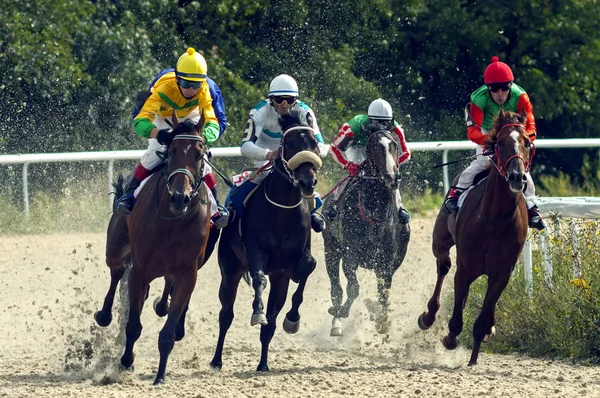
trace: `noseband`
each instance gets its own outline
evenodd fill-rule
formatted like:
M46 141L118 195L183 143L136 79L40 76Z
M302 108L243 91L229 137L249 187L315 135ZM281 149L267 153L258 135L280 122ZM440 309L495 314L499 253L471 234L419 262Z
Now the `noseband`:
M494 163L494 165L502 177L504 177L508 182L508 174L507 167L511 160L515 159L519 159L523 164L525 168L525 172L529 172L535 153L535 145L531 141L530 154L528 162L527 163L520 154L516 154L510 157L504 162L501 160L497 145L495 145L494 153L496 160ZM501 132L507 127L514 127L525 128L522 124L513 123L504 125L498 132L496 142L497 143L499 137Z
M307 126L298 126L287 129L283 134L279 148L279 156L282 162L284 171L274 165L274 169L284 175L295 187L299 184L294 174L294 170L300 165L307 162L311 163L314 167L316 174L322 165L322 161L316 153L312 151L306 150L301 151L292 156L289 160L285 158L284 149L284 142L287 134L292 131L299 130L310 130L313 134L312 138L316 141L314 137L314 130Z

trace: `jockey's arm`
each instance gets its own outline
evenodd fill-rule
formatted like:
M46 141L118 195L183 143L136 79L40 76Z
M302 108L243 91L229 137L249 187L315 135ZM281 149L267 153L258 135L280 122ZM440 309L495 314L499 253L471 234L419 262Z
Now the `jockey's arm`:
M535 120L533 112L533 107L527 94L523 93L519 98L517 105L517 112L525 111L524 112L527 118L526 125L526 132L532 142L535 140L537 136Z
M398 123L394 121L394 126L393 131L399 138L400 142L401 152L399 155L398 164L402 164L411 159L411 153L406 144L404 131Z
M470 140L475 143L482 146L486 136L482 131L480 126L482 125L484 118L484 113L478 106L471 102L469 109L470 122L467 123L467 135Z
M154 120L162 105L162 101L159 96L157 91L154 91L148 98L140 111L133 121L134 129L138 135L144 138L155 138L158 132L158 128L153 123Z
M330 152L335 161L343 167L345 168L349 162L344 153L347 148L352 145L355 135L347 122L341 128L336 138L333 142L330 147Z
M248 158L255 160L268 160L267 157L271 151L269 149L261 148L254 143L258 140L258 135L262 132L263 126L260 120L256 120L251 116L248 120L246 129L245 130L245 134L242 140L241 146L240 150L242 155Z
M219 87L213 80L207 79L208 84L213 106L214 112L218 120L219 128L220 128L219 137L224 133L227 127L227 120L224 101Z
M204 115L204 125L203 136L206 138L207 144L211 144L219 138L220 131L219 122L215 114L212 104L212 99L209 94L203 101L201 100L198 106L199 112Z

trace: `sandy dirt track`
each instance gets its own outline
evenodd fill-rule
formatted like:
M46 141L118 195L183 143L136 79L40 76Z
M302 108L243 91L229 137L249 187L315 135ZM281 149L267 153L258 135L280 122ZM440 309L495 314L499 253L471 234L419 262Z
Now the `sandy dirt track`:
M105 234L86 234L10 237L0 238L0 328L3 337L0 352L0 397L285 397L479 397L600 397L600 368L526 357L482 354L476 367L466 367L469 351L461 347L454 351L446 351L439 341L446 332L447 314L442 312L433 328L426 332L419 331L416 320L425 307L435 281L435 267L430 248L433 219L417 218L411 222L413 232L406 261L395 276L391 297L391 333L385 338L377 334L363 302L365 298L377 299L374 273L360 270L361 292L349 319L344 322L344 337L329 338L331 318L326 312L330 304L328 280L325 269L321 235L313 236L314 253L319 265L309 280L301 313L301 328L297 335L287 335L281 328L282 314L271 347L270 374L255 373L260 354L259 329L250 327L252 289L241 285L236 304L236 315L226 340L222 371L214 374L209 366L217 339L219 304L217 294L220 278L215 255L201 271L188 313L186 338L176 344L169 361L165 386L152 387L158 361L157 335L165 320L155 315L150 305L162 290L162 281L153 282L142 318L144 328L135 348L135 369L133 373L116 371L122 349L117 345L118 319L105 329L97 328L92 314L99 309L109 283L109 273L104 261ZM447 279L445 293L452 289L452 279ZM290 309L289 297L283 313Z

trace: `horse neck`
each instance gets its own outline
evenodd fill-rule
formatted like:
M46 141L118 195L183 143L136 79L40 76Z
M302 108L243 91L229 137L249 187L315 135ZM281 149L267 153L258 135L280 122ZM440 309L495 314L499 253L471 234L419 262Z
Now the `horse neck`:
M301 200L302 196L300 188L294 185L287 176L283 165L280 159L277 159L274 164L274 169L268 177L264 188L269 198L279 204L286 206L292 206L296 204Z
M495 219L511 217L515 214L520 201L523 200L523 193L516 193L511 191L508 183L502 175L492 166L487 183L480 202L480 214L486 214L489 219Z

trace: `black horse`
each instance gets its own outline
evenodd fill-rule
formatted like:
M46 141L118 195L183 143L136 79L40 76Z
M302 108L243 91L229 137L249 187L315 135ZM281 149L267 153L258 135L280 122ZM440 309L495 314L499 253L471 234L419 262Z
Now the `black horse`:
M361 267L374 270L377 278L379 305L369 308L375 315L378 333L386 333L389 327L388 312L388 298L393 276L404 260L410 236L410 225L400 223L396 203L399 185L398 161L399 141L396 135L387 131L377 131L369 136L366 149L366 161L359 174L350 180L336 202L336 215L323 234L326 265L331 284L332 307L328 310L333 317L331 336L342 336L341 318L348 318L351 306L359 293L359 285L356 275L357 267ZM343 289L340 283L340 259L347 282L347 301L342 305ZM324 205L324 214L332 214L333 199L328 198Z
M317 264L311 253L311 223L309 210L305 198L312 198L317 181L316 175L321 165L314 131L295 114L281 117L280 122L283 133L277 157L273 164L273 169L251 196L247 198L246 209L240 221L232 223L222 230L218 251L218 256L222 279L218 296L222 306L219 316L220 329L217 347L210 366L219 371L222 366L222 353L225 337L234 317L233 308L240 279L250 273L255 294L251 325L261 324L260 339L262 344L261 359L256 371L268 371L268 348L276 328L276 319L286 301L290 279L299 284L292 298L292 308L286 315L283 325L285 332L294 333L298 332L300 319L299 308L303 300L303 293L308 278ZM269 276L271 287L265 317L262 294L267 284L265 275Z

